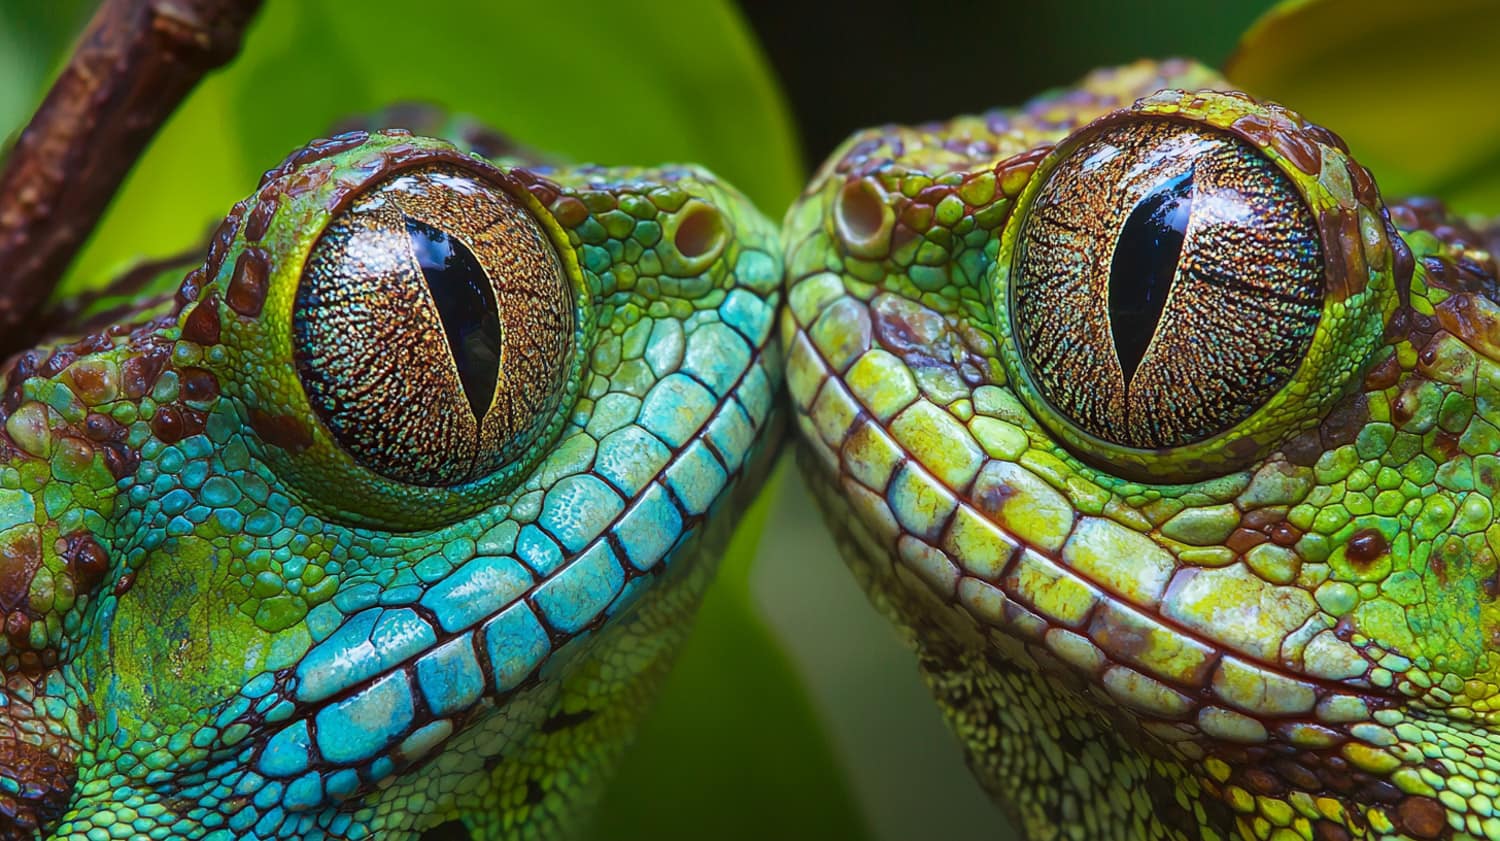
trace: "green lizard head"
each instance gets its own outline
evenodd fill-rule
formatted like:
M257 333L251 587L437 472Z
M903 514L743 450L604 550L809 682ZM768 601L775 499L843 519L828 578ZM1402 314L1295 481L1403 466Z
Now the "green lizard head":
M161 296L126 284L93 303L74 337L16 355L0 371L0 838L402 838L458 818L482 837L559 830L610 766L678 644L736 510L758 483L775 440L779 355L769 338L782 275L774 229L740 195L700 169L529 168L491 162L441 141L392 132L346 134L308 145L271 171L213 235L205 261Z
M1083 831L1091 837L1308 837L1500 835L1500 517L1500 295L1492 250L1500 236L1470 227L1431 201L1389 202L1336 135L1279 106L1235 93L1205 68L1171 61L1105 71L1021 108L917 128L888 127L858 134L835 154L787 218L788 307L782 325L805 465L851 563L874 599L913 637L923 670L985 785L1032 834Z

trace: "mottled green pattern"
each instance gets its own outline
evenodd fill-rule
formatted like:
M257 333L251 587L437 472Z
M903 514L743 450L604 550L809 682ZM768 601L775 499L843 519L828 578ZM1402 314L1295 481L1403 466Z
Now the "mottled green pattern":
M1121 67L1017 109L918 128L890 127L859 133L833 156L787 218L788 307L782 316L788 383L802 436L801 459L856 574L877 605L910 634L923 671L983 784L1032 838L1300 838L1500 836L1500 612L1496 554L1500 547L1500 306L1493 249L1500 235L1465 225L1433 202L1388 203L1334 135L1275 105L1203 90L1226 87L1211 71L1179 62ZM1139 119L1184 120L1235 134L1288 176L1317 222L1326 267L1323 312L1305 359L1283 389L1231 430L1168 450L1138 450L1069 432L1027 379L1008 296L1019 225L1048 172L1073 149L1080 127L1103 114L1112 125Z
M233 210L166 313L157 303L75 340L59 341L11 360L0 410L0 661L0 838L402 838L460 818L478 839L558 837L584 814L683 638L723 540L763 475L777 438L780 355L770 337L782 273L773 228L737 193L701 169L498 168L442 142L399 133L356 133L309 145L266 176L257 192ZM494 473L444 488L398 482L369 472L339 447L309 408L292 359L292 309L304 259L320 233L351 196L395 170L431 163L463 167L519 200L548 233L574 288L577 330L564 390L511 461ZM686 240L676 236L683 220L710 214L717 226Z

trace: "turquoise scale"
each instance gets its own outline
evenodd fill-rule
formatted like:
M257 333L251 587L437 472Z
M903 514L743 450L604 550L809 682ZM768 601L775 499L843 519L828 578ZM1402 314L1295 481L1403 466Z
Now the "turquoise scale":
M717 401L700 383L682 373L673 373L660 381L644 399L638 423L645 429L675 449L682 446L693 437L715 408Z
M377 753L399 740L413 721L414 706L406 671L396 671L387 674L348 698L324 707L315 717L317 745L324 759L335 764L352 764L372 760Z
M629 561L635 568L644 571L656 565L671 547L683 529L682 514L661 484L652 484L640 497L615 529L615 537Z
M492 671L491 682L496 692L504 692L515 688L539 665L552 648L547 634L529 605L519 602L485 624L482 629L482 635Z
M615 597L624 583L624 571L607 543L601 540L597 542L554 577L539 587L532 598L550 627L567 634L574 634L588 626L594 619Z
M535 583L532 575L515 559L487 556L480 556L470 561L427 591L420 601L421 605L434 613L444 630L454 632L471 627L521 597Z
M596 475L580 474L562 479L547 496L538 524L549 532L568 552L578 552L610 525L624 507L623 499Z
M417 680L427 706L435 715L446 715L461 711L478 701L485 688L485 678L475 654L473 633L466 633L441 645L416 661Z
M701 440L694 440L665 471L665 480L688 515L700 515L706 512L727 480L727 474L720 462Z
M520 560L540 576L549 575L560 567L564 560L564 555L555 541L538 527L532 524L523 527L520 531L515 552Z
M594 471L622 493L633 495L658 474L671 458L671 450L657 438L638 426L628 426L608 434L599 444Z

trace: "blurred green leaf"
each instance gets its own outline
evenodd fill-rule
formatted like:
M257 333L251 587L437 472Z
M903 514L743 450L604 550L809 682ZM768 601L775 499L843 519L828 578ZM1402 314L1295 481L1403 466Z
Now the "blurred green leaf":
M1500 3L1488 0L1296 0L1277 6L1246 33L1226 68L1229 79L1251 92L1283 103L1342 135L1360 161L1373 171L1385 195L1433 194L1442 197L1462 212L1500 212L1500 64L1493 57L1500 40Z
M53 2L15 2L0 4L0 81L0 139L6 139L24 123L37 103L41 86L50 74L70 40L86 20L91 4L80 0L53 0Z
M862 841L869 835L831 751L828 738L808 702L799 676L760 617L751 595L750 573L771 504L791 467L787 459L743 518L705 602L700 618L661 699L642 729L640 740L612 784L590 837L595 841L713 838L717 841L758 841L769 838L805 838L823 841Z

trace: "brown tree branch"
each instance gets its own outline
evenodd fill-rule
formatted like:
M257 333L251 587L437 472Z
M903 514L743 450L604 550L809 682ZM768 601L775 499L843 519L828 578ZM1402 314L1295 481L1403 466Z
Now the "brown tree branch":
M226 63L238 52L243 32L263 0L103 0L69 61L0 170L0 358L17 349L30 331L23 328L42 305L152 136L205 73Z

